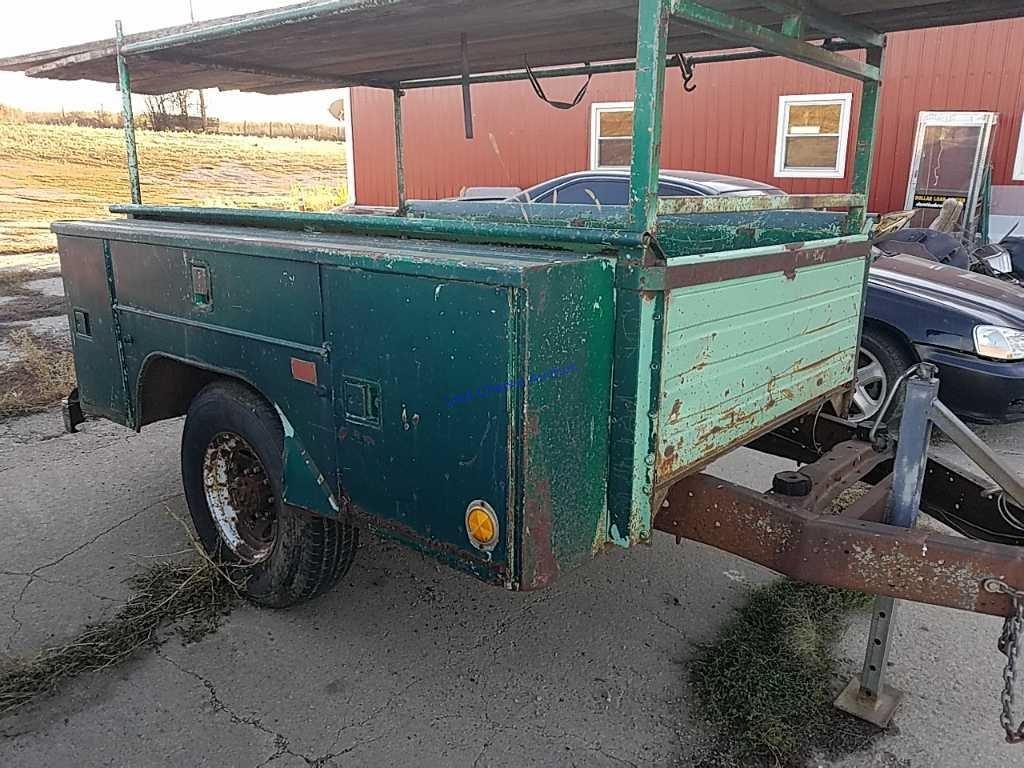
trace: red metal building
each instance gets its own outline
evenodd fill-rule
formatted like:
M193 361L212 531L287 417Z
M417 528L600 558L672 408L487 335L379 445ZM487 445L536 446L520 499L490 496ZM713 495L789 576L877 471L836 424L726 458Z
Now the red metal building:
M860 93L858 82L786 60L766 59L697 67L694 93L684 93L679 71L669 71L661 167L719 172L766 181L794 193L848 191ZM632 73L595 76L583 101L572 111L557 111L538 99L527 82L476 85L471 90L476 139L465 140L460 88L411 90L404 99L407 184L410 198L433 199L457 195L464 186L527 186L564 173L618 161L623 147L616 146L616 125L632 98ZM918 116L923 111L972 111L997 113L992 154L995 184L1024 183L1024 19L890 34L885 65L870 210L885 211L904 208ZM352 90L353 158L356 202L368 205L394 204L396 196L392 99L390 91L362 88ZM550 97L570 100L581 86L581 79L543 80Z

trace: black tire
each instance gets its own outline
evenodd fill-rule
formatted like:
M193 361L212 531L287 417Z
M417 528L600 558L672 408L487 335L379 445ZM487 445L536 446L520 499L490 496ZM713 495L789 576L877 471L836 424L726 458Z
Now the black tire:
M199 538L207 553L220 562L243 566L246 596L257 604L280 609L309 600L333 587L350 568L358 545L358 529L349 518L329 519L282 504L283 430L275 410L262 396L241 383L225 380L208 384L191 402L184 427L181 450L182 474L186 501ZM242 475L251 475L258 479L242 479L238 484L207 482L203 477L216 466L221 456L243 455L250 463ZM223 534L226 514L216 519L210 505L211 496L219 510L218 493L230 512L247 507L244 517L256 521L251 528L239 522L244 515L234 517L233 546ZM250 515L254 500L259 509ZM234 458L233 471L242 464ZM243 503L236 504L236 492Z
M861 340L861 351L858 362L858 373L866 355L874 358L884 372L886 395L894 384L916 361L911 352L904 343L886 331L865 325ZM905 396L905 391L901 390L894 400L886 417L886 422L892 424L898 421L902 413ZM874 420L877 414L873 413L864 420Z

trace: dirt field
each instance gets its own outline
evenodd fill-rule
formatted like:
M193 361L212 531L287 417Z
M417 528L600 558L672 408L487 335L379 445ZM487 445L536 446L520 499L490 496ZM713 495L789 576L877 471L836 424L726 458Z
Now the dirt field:
M153 204L189 204L324 210L345 202L345 145L323 141L231 136L138 132L143 201ZM0 255L44 251L56 246L48 227L53 220L106 216L109 204L129 201L123 133L119 130L60 126L0 124Z

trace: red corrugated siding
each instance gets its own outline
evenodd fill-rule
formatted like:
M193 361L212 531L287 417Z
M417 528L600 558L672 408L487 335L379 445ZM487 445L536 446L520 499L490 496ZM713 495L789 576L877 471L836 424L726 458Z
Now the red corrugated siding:
M455 195L466 185L530 186L544 179L589 167L591 103L632 100L632 74L595 76L585 100L574 111L557 111L538 100L527 83L476 85L472 92L476 139L468 142L463 135L461 95L458 87L411 91L404 100L407 181L409 197L432 199ZM917 114L924 110L973 110L1000 112L994 150L995 184L1010 184L1024 105L1024 19L891 34L885 69L871 209L883 211L903 208ZM722 172L774 183L794 193L848 191L849 179L775 179L773 173L779 95L854 92L850 147L852 157L860 90L856 82L790 61L773 59L712 65L697 69L697 92L684 94L678 71L669 72L662 167ZM393 204L396 196L391 92L370 89L353 90L353 123L357 200L363 204ZM544 82L550 96L569 100L580 86L579 78Z

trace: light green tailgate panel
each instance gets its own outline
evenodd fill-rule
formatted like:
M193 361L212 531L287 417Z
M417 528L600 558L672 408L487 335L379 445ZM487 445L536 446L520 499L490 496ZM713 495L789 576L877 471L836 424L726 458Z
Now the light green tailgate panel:
M860 327L868 246L855 250L863 256L673 288L665 292L665 313L655 486L661 485L733 447L747 443L768 428L809 409L809 405L849 384L854 376Z

